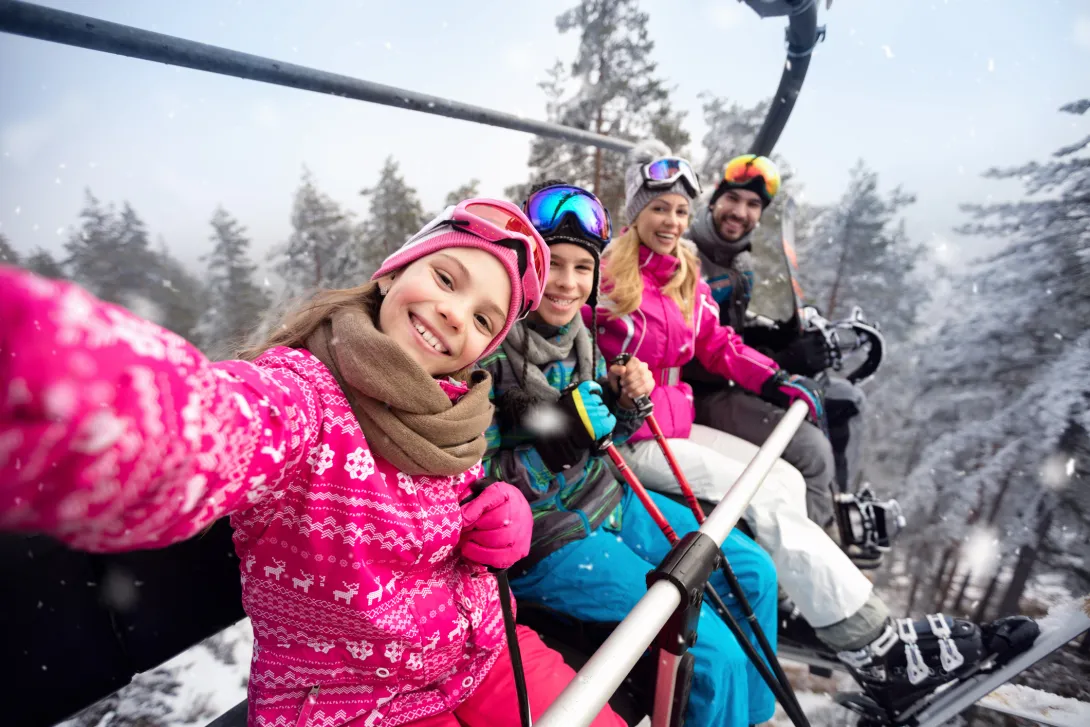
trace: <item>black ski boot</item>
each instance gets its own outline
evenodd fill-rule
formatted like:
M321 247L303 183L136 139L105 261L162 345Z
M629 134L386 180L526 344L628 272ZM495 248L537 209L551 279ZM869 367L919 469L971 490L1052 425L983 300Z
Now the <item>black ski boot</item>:
M914 623L909 619L898 619L888 624L880 637L862 649L837 653L838 658L848 666L854 678L863 687L864 695L846 695L841 704L871 719L873 724L899 724L926 705L928 695L943 684L966 677L982 668L991 669L1031 646L1039 631L1035 622L1025 617L1014 617L979 626L969 621L934 614ZM878 714L888 719L875 719Z

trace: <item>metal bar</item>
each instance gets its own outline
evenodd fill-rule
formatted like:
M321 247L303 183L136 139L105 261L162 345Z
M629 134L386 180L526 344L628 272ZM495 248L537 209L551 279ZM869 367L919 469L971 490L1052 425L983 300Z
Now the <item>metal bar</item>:
M802 401L796 401L788 409L778 425L773 430L735 483L708 517L700 529L721 545L731 530L735 526L758 488L808 415L808 409Z
M309 91L333 95L509 129L625 153L632 148L633 142L547 122L537 121L477 106L202 43L15 0L0 0L0 31L57 43Z
M537 727L588 727L679 605L680 595L675 587L667 581L658 581L647 592L584 666L537 723ZM730 531L736 524L753 496L807 415L808 409L804 403L797 401L791 406L731 488L699 529L721 546Z

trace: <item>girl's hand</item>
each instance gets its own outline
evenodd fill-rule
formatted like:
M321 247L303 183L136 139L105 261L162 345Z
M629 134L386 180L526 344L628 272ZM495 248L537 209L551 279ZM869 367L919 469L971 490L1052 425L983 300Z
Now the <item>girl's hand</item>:
M620 394L619 401L620 406L627 409L636 409L635 401L641 397L650 395L654 388L654 379L647 364L632 356L625 364L613 364L609 370L611 382L614 386L615 390L619 389Z
M500 481L485 486L476 497L461 506L462 527L460 548L462 555L468 559L492 568L502 569L509 568L529 553L533 526L533 518L529 504L519 490L511 484Z

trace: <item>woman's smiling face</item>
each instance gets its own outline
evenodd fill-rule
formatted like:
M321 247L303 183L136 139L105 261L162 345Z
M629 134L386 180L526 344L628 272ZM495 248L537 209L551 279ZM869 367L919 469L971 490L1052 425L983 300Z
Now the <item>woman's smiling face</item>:
M673 255L682 234L689 226L690 203L687 197L676 193L668 193L655 198L641 211L637 217L635 226L641 242L657 254Z

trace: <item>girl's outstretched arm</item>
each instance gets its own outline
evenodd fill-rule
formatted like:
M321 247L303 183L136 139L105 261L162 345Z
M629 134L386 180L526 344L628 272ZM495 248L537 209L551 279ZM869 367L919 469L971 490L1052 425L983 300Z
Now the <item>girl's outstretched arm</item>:
M293 468L301 464L317 436L320 412L312 385L286 368L268 370L240 360L213 364L186 340L117 306L104 303L73 284L45 279L0 265L0 529L48 533L73 546L98 552L161 547L189 538L223 515L247 509L280 486Z

